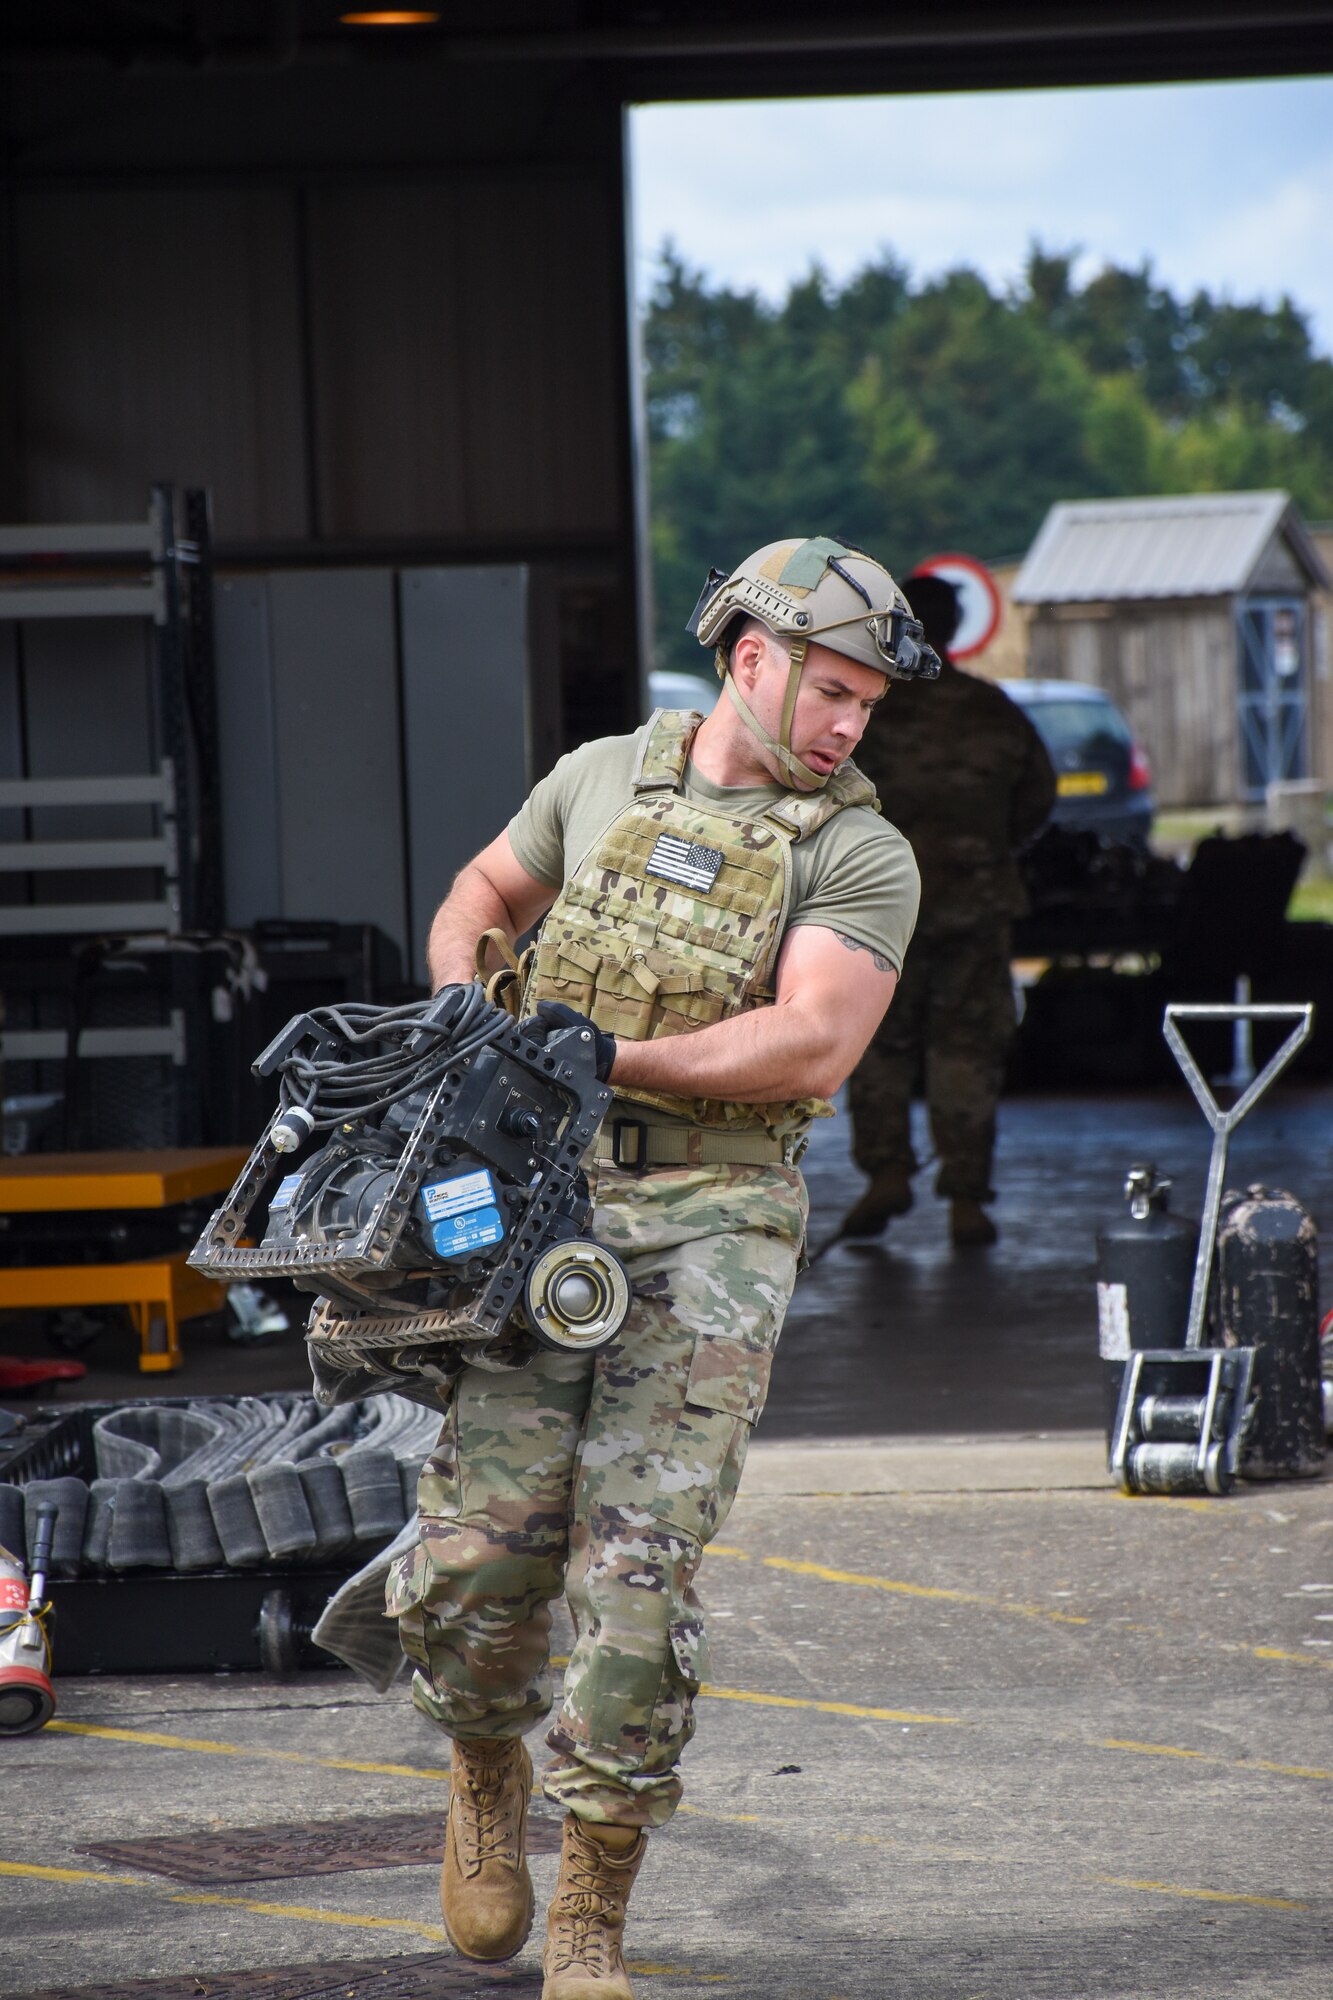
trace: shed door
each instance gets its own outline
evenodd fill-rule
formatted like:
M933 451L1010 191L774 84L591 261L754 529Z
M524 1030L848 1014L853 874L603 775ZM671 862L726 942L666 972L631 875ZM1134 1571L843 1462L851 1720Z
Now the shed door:
M1307 606L1298 596L1263 596L1240 600L1236 611L1239 661L1239 700L1242 788L1247 799L1262 798L1268 784L1308 776L1308 717Z

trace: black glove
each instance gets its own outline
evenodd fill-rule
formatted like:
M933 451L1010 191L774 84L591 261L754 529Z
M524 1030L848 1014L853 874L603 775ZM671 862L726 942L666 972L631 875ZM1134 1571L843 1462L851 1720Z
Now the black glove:
M616 1038L598 1027L586 1016L564 1003L552 1001L538 1001L535 1015L523 1019L519 1024L522 1031L543 1044L556 1032L576 1027L586 1031L593 1037L595 1056L595 1072L599 1081L608 1082L616 1054Z

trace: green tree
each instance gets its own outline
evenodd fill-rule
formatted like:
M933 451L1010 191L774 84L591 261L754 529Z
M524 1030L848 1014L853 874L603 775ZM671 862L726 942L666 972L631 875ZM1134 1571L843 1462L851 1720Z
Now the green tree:
M1216 299L1201 291L1181 301L1150 270L1108 266L1080 285L1074 277L1079 253L1032 245L1021 284L1002 294L965 268L914 286L907 268L886 250L839 287L815 266L776 304L711 283L667 245L643 321L658 662L701 672L708 664L682 628L710 564L728 564L779 532L836 533L876 551L901 573L932 551L955 546L994 560L1024 550L1053 501L1103 495L1283 486L1312 518L1333 516L1333 361L1314 353L1306 318L1288 298L1274 308Z

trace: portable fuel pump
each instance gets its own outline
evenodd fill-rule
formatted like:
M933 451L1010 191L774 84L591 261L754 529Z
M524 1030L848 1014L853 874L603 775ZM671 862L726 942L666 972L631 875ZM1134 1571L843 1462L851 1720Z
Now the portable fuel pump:
M1170 1005L1164 1010L1164 1035L1214 1135L1184 1330L1156 1318L1156 1346L1132 1340L1126 1285L1119 1286L1121 1327L1118 1357L1126 1364L1110 1438L1109 1469L1126 1493L1226 1493L1242 1468L1242 1455L1259 1413L1252 1398L1262 1362L1266 1376L1265 1407L1273 1406L1275 1375L1264 1350L1274 1316L1271 1292L1254 1312L1252 1276L1269 1277L1272 1258L1262 1251L1257 1260L1232 1246L1232 1289L1238 1300L1219 1328L1224 1345L1212 1346L1204 1339L1231 1135L1311 1033L1312 1004ZM1231 1107L1223 1111L1180 1031L1182 1021L1295 1023L1258 1075L1251 1074ZM1284 1195L1282 1227L1307 1278L1304 1318L1314 1336L1313 1231L1302 1229L1300 1206ZM1103 1357L1107 1355L1107 1287L1099 1283ZM1289 1445L1289 1412L1282 1411L1276 1433L1279 1449ZM1314 1408L1316 1360L1297 1385L1308 1388ZM1159 1246L1148 1269L1160 1282L1165 1270Z
M56 1506L48 1504L37 1510L30 1574L25 1577L23 1562L6 1548L0 1547L0 1735L30 1734L45 1726L57 1705L50 1677L51 1653L46 1625L52 1611L44 1596L57 1516Z
M312 1351L332 1366L409 1374L429 1360L437 1373L443 1347L490 1367L521 1366L539 1344L566 1351L593 1352L615 1339L629 1310L632 1289L619 1258L586 1235L592 1204L582 1162L613 1095L597 1078L591 1029L516 1022L473 985L447 987L426 1005L388 1008L358 1003L312 1010L291 1020L253 1065L256 1075L279 1080L279 1105L225 1202L213 1215L188 1260L195 1269L226 1283L284 1276L317 1296L306 1335Z

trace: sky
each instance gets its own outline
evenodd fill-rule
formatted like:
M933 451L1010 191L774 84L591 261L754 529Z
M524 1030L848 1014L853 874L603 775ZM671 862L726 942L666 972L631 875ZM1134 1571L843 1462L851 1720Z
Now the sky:
M1148 259L1158 278L1180 294L1202 287L1231 300L1275 303L1285 291L1307 313L1317 351L1333 355L1333 83L1333 77L1290 81L646 107L631 114L636 281L645 296L664 238L714 280L776 299L817 260L839 280L890 247L918 280L965 263L1001 286L1018 280L1033 238L1049 251L1081 250L1074 275L1083 282L1108 262L1136 267Z

